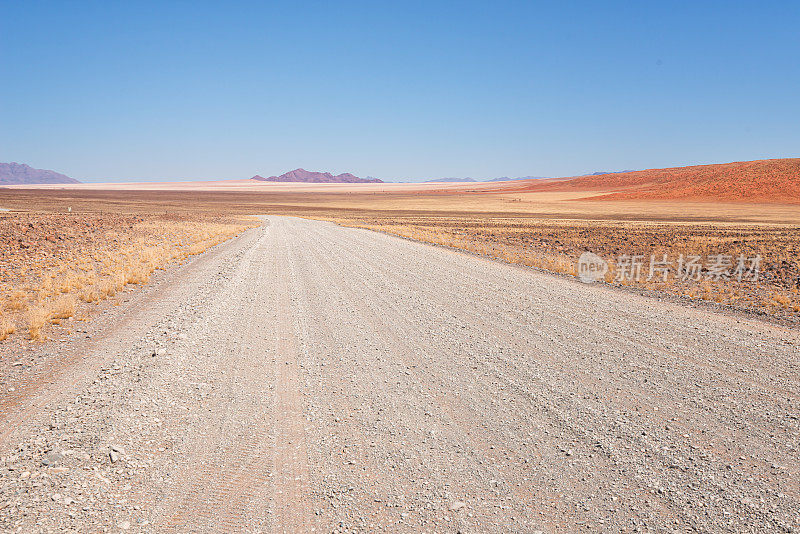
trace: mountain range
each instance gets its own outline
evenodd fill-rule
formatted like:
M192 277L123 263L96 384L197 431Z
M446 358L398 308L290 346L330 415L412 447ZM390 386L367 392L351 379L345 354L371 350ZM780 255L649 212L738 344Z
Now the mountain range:
M328 172L315 172L299 168L278 176L271 176L266 178L259 175L253 176L252 179L261 181L272 182L294 182L317 183L383 183L382 180L375 178L360 178L349 173L344 173L337 175L333 175Z
M81 182L77 180L51 170L35 169L26 164L13 163L0 163L0 185L29 184L76 184Z

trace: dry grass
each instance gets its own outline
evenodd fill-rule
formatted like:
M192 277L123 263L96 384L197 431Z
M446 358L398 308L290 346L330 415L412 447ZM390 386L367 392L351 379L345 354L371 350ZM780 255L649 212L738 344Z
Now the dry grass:
M60 324L61 321L73 317L76 311L77 302L75 297L71 295L61 295L52 300L48 300L40 302L28 310L26 315L28 336L32 340L42 341L46 339L44 331L47 324Z
M0 341L7 339L9 335L13 334L16 330L14 323L7 317L0 315Z
M510 262L574 276L577 257L586 249L612 261L605 282L648 290L658 290L692 299L715 302L794 319L800 318L800 205L642 200L596 201L587 198L600 192L511 191L507 185L473 184L466 191L431 185L382 190L384 186L345 189L334 187L305 192L306 184L296 184L275 192L263 190L204 191L0 190L0 206L37 211L39 215L0 215L0 277L11 282L0 286L0 294L6 296L4 309L13 314L63 293L75 295L83 307L110 297L127 285L145 283L157 268L204 250L227 236L231 226L250 224L231 217L257 213L288 215L329 220L461 249ZM613 282L619 254L678 254L683 252L706 255L714 253L760 255L764 257L759 283L672 281ZM72 220L63 212L65 204L73 207ZM34 217L32 229L24 217ZM37 222L52 230L43 233ZM11 291L25 293L13 299Z
M58 299L51 303L50 312L50 321L57 320L67 319L74 316L77 303L75 297L70 295L65 295L58 298Z
M788 295L784 294L777 293L773 293L771 296L772 301L777 305L784 308L789 308L793 304L791 299Z
M48 306L41 305L27 310L27 321L28 335L31 340L41 341L45 339L43 332L43 329L50 319L50 311Z
M764 313L800 321L800 229L794 226L774 225L695 224L588 221L471 216L383 217L344 217L324 218L341 224L381 231L408 238L455 248L517 264L529 266L571 276L577 276L577 258L588 249L610 262L605 282L621 286L661 291L685 297ZM749 258L759 255L763 258L758 281L709 280L705 269L700 280L682 280L673 275L665 282L657 278L647 280L650 255L660 258L665 254L674 261L679 255L700 255L704 258L715 254L744 255ZM644 255L643 276L638 280L615 280L619 267L615 261L621 254Z
M4 304L4 319L10 328L0 327L0 338L5 339L15 332L14 324L25 324L29 339L44 341L49 324L59 324L81 313L82 308L112 297L127 285L141 285L147 283L155 271L184 260L236 235L245 229L256 225L255 221L230 218L215 222L203 216L152 216L109 214L24 214L0 215L0 274L2 278L0 289Z
M6 299L6 304L5 308L10 311L24 311L27 307L28 294L24 291L20 290L15 290L10 292Z

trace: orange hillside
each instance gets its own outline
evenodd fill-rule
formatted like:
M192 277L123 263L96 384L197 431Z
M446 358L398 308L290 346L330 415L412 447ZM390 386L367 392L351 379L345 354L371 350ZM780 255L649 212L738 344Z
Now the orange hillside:
M741 202L800 203L800 158L787 158L660 169L653 169L613 174L582 176L566 180L528 181L510 186L514 191L596 191L606 193L593 198L602 200L641 199L670 199Z

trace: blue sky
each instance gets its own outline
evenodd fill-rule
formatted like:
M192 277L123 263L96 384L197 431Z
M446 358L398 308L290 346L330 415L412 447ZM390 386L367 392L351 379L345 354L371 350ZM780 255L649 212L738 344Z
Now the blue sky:
M781 2L290 2L0 1L0 161L16 161L59 171L85 181L177 179L228 179L281 173L296 167L375 176L388 180L419 180L438 177L563 176L602 170L636 169L800 155L800 2Z

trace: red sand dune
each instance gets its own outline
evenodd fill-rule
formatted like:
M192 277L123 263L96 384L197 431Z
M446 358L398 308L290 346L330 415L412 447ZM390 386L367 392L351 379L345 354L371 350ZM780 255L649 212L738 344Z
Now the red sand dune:
M800 203L800 158L788 158L659 169L653 169L613 174L582 176L564 180L526 181L511 185L504 189L511 191L596 191L605 193L592 198L600 200L646 199L670 199L739 202Z

